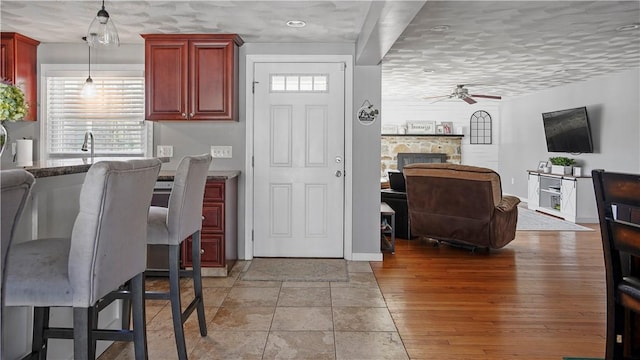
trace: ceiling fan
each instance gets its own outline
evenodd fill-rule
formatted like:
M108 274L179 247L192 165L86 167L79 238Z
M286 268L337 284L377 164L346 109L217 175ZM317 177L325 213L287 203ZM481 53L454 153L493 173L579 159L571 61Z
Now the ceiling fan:
M463 100L469 104L473 104L478 102L472 98L476 98L501 99L501 96L485 95L473 94L469 94L469 90L463 86L465 85L457 85L451 94L447 95L428 97L423 98L426 99L440 99L435 101L433 103L447 99L455 98Z

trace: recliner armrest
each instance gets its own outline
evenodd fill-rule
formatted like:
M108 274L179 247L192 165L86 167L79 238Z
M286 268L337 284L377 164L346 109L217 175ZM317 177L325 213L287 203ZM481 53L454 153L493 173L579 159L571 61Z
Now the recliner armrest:
M503 212L509 212L521 202L520 199L514 196L506 195L507 196L503 196L500 202L496 207L497 210Z

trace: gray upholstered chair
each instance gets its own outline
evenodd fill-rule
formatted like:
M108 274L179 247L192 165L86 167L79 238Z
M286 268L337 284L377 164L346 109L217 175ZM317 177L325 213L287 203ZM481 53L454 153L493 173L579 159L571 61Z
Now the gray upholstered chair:
M6 279L6 306L34 306L34 339L32 347L33 353L39 358L46 358L47 338L74 338L74 360L95 358L95 339L106 340L134 340L136 359L146 359L146 333L144 309L144 272L146 265L146 223L153 190L161 165L158 159L123 161L106 161L95 163L87 172L80 194L80 207L72 231L71 238L54 238L29 241L12 245L9 251ZM131 299L133 306L133 331L96 330L97 315L104 297L130 279L132 284ZM49 328L49 307L73 307L73 329Z
M0 282L1 286L0 299L0 342L2 342L1 330L4 307L4 286L5 282L4 277L8 250L13 238L16 226L21 216L35 180L32 174L22 169L0 170L0 198L1 202L0 211L1 224L0 235L1 250L0 267ZM0 346L0 358L2 349L5 346Z
M186 156L180 162L174 178L174 185L169 198L168 208L152 206L149 212L147 240L147 244L169 245L169 275L170 289L168 293L146 292L146 299L170 299L177 350L179 359L183 360L187 359L187 355L183 324L195 309L197 310L200 333L204 337L207 333L203 301L200 262L200 251L202 220L202 209L205 186L208 171L212 158L209 154L194 156ZM180 291L180 247L183 241L192 236L192 247L193 279L195 296L183 313L181 306Z

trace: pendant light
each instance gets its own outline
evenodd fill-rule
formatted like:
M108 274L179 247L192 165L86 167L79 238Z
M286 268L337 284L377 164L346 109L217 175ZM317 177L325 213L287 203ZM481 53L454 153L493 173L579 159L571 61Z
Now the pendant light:
M114 23L105 9L104 0L102 0L102 9L98 11L96 16L89 27L87 35L87 42L90 47L106 47L119 46L119 37Z
M91 65L91 46L88 46L88 55L89 53L88 60L88 77L85 82L82 88L81 93L82 97L86 98L95 96L96 92L96 88L90 73ZM88 43L87 38L83 36L83 40L87 41L87 45Z

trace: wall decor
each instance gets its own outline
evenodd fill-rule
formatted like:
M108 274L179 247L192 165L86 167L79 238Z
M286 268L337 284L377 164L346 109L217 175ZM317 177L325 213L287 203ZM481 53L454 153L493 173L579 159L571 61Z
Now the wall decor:
M364 125L370 125L375 121L379 114L379 110L372 104L367 100L365 100L362 105L357 112L357 117L360 123Z
M435 121L413 121L411 122L407 122L407 134L435 134Z
M441 123L440 125L437 125L436 130L436 134L444 134L444 127Z
M478 110L471 115L470 122L470 144L492 144L492 121L491 117L489 113L483 110Z
M382 134L397 134L398 132L398 125L392 124L385 124L387 125L383 125L381 131Z
M442 122L441 124L443 127L443 133L446 134L452 134L453 132L453 122Z

